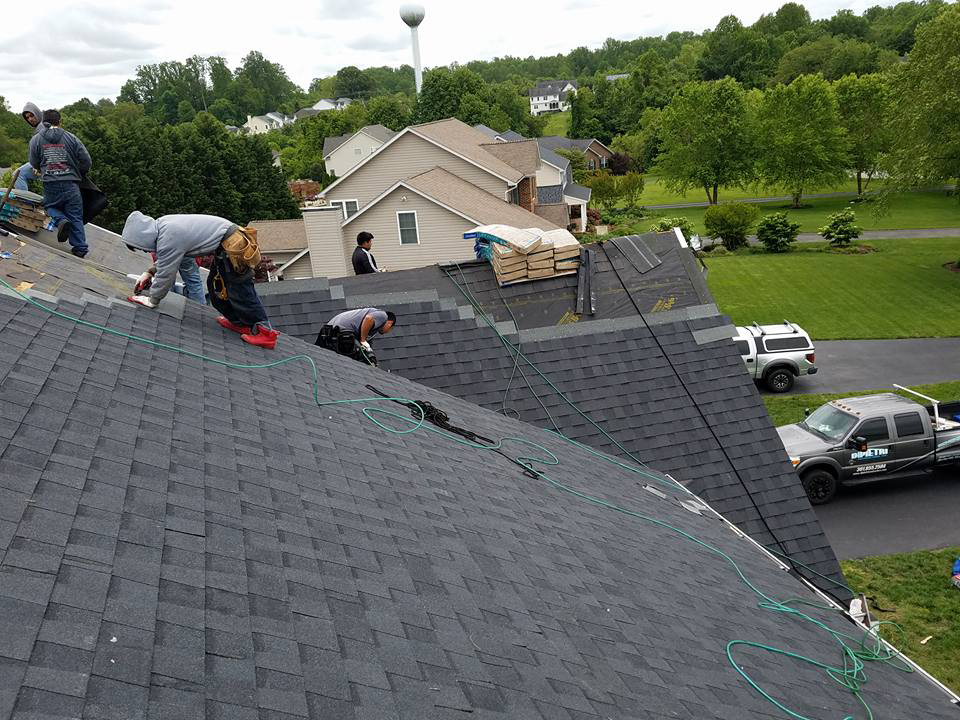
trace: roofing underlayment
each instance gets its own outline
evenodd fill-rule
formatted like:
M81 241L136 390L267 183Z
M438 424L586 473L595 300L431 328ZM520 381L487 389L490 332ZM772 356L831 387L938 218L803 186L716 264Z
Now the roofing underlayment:
M787 598L825 603L781 565L662 474L621 464L531 425L282 335L274 353L251 347L215 324L213 310L169 297L159 311L131 306L109 290L90 292L88 263L67 257L68 264L48 263L60 295L0 293L0 718L408 719L546 720L788 717L775 703L807 717L860 716L862 702L819 666L758 647L762 644L841 668L842 648L824 626L857 638L866 631L835 609L803 607L822 627L788 611ZM868 660L862 679L861 701L889 720L954 718L950 697L922 675ZM389 401L372 400L369 386L395 396L430 402L450 415L450 422L489 438L505 438L500 453L425 429L399 434L380 429L371 418L401 431L412 425L362 408L410 412ZM780 612L761 608L739 572ZM476 339L469 333L447 328L446 344ZM93 265L112 284L124 276ZM640 347L643 338L628 335L622 342ZM59 252L27 243L38 254Z
M477 263L441 268L436 266L374 275L274 283L260 291L275 327L312 342L325 321L347 307L384 306L399 315L394 332L373 342L382 368L538 426L562 431L567 436L622 457L632 456L676 477L758 541L833 579L843 581L839 564L772 425L762 401L731 341L733 327L714 305L697 259L669 233L645 235L628 245L617 240L627 255L610 243L592 247L594 314L577 313L578 275L569 275L499 288L489 264ZM536 365L536 371L503 344L500 333ZM476 315L487 314L498 324L496 332ZM588 414L587 418L570 406L557 390ZM804 571L825 588L846 593Z

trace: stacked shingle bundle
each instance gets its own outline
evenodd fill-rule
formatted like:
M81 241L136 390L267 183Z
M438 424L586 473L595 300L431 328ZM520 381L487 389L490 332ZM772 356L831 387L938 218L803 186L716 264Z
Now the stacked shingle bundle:
M509 283L550 277L564 273L575 272L579 265L580 244L572 234L563 229L544 231L533 229L520 230L503 226L487 226L479 231L492 242L492 263L500 285Z
M35 232L47 226L49 219L43 208L41 196L28 192L13 190L0 209L0 220L24 230ZM0 190L0 201L7 192Z

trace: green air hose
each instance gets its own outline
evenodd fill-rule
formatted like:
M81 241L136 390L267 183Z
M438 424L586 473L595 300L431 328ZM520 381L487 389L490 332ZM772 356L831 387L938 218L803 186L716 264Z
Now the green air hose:
M730 640L726 647L727 659L734 669L760 696L795 720L815 720L793 711L762 688L736 661L733 649L742 646L788 657L820 669L832 680L851 692L866 711L868 720L873 720L873 713L860 692L866 680L865 663L872 660L883 663L905 672L914 672L911 666L899 661L899 652L888 647L880 640L878 627L865 632L859 639L835 630L793 605L807 605L823 610L832 610L831 606L794 599L779 601L769 596L752 583L733 559L722 550L671 524L577 489L552 478L533 464L546 467L560 465L560 459L544 445L522 437L504 437L489 446L471 441L427 424L421 407L419 419L368 405L361 408L362 414L380 429L401 436L424 429L455 443L480 451L501 451L505 443L514 443L529 448L516 456L515 461L558 491L591 504L655 526L677 535L725 561L743 585L758 597L758 607L810 623L826 633L839 644L842 656L842 666L832 665L766 644L743 640ZM327 401L319 399L319 374L315 361L304 353L266 363L234 363L90 322L46 306L17 290L0 277L0 283L28 303L52 315L95 330L225 367L242 370L267 369L298 361L305 361L312 368L313 398L318 407L344 406L388 402L412 403L407 399L381 396ZM626 464L554 432L545 431L606 462L649 479L660 480L656 475L639 467ZM883 622L878 625L891 625L902 632L894 623ZM677 483L670 488L686 491ZM854 720L853 715L846 715L843 720Z

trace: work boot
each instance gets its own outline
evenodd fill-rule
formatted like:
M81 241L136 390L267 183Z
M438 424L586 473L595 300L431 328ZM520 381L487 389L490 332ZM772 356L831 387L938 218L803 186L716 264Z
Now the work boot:
M57 230L57 237L58 241L62 243L68 240L70 230L72 229L72 225L69 221L64 220L60 224Z
M280 333L276 330L266 328L262 326L257 326L257 332L254 334L242 334L242 340L250 344L268 349L272 349L276 346L277 339Z
M223 316L218 316L215 321L224 328L240 334L247 334L252 332L252 328L248 326L236 325Z
M71 247L71 253L75 256L82 259L88 254L88 249L79 249L75 247Z

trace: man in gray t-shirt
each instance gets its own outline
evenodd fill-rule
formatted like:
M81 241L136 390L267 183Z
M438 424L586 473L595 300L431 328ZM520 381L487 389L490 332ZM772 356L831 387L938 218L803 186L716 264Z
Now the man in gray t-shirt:
M370 307L344 311L332 318L327 324L336 327L343 331L352 333L368 353L370 349L368 338L377 334L386 334L394 327L397 317L391 312Z

